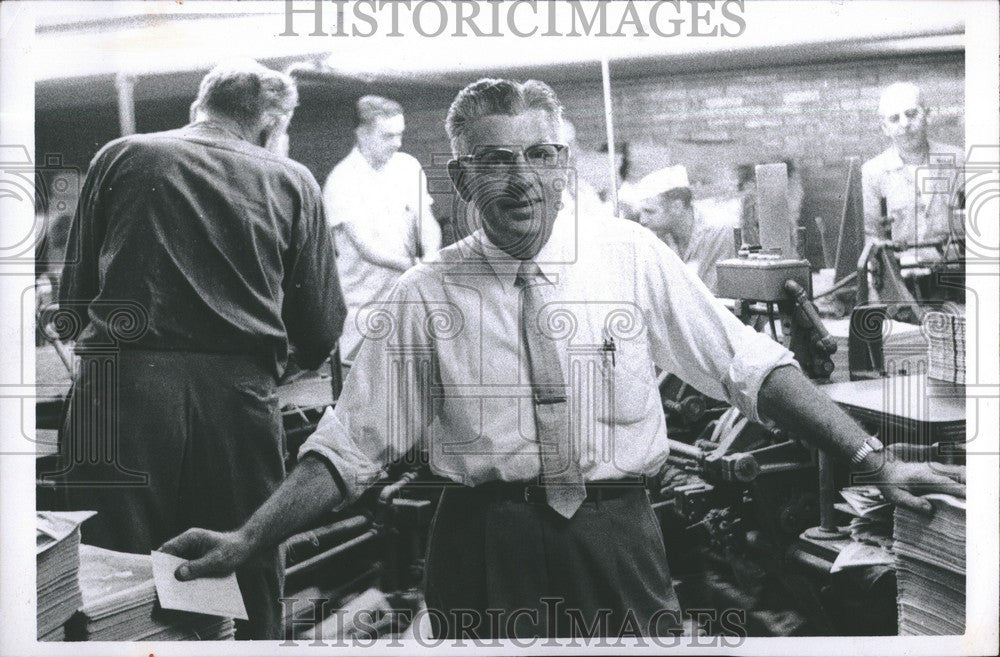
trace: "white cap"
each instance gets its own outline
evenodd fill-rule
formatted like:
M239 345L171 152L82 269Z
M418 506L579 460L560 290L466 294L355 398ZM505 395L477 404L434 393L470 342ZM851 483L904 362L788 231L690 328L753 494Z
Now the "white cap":
M690 185L686 168L682 165L676 165L655 171L642 178L638 184L634 196L637 200L645 200L676 188L689 188Z

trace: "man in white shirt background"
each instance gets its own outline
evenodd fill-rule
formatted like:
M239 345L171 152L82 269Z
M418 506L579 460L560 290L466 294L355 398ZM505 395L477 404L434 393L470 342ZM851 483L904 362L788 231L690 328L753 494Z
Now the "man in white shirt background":
M964 226L960 214L954 213L956 176L963 172L964 156L961 148L928 140L928 120L930 112L917 85L908 82L890 84L881 94L878 110L882 132L892 144L879 155L864 163L862 170L862 183L866 241L889 240L911 244L964 236ZM941 259L941 253L933 248L923 248L902 253L900 258L903 263L932 262Z
M952 480L923 465L897 461L803 376L786 349L739 322L658 238L633 222L580 220L563 206L560 179L568 154L559 140L562 108L552 89L542 82L483 79L463 89L452 104L446 124L455 158L448 169L457 191L479 219L482 228L403 275L383 301L369 308L368 332L337 404L302 448L296 471L243 527L228 533L192 529L162 547L189 560L176 571L180 580L228 572L262 548L279 542L326 510L351 503L377 478L381 465L417 447L427 451L432 471L455 482L442 495L429 540L425 592L437 636L516 637L568 635L594 626L603 637L626 632L663 635L677 628L679 611L666 562L660 529L640 481L662 469L669 450L653 365L678 373L702 391L737 405L750 419L779 418L786 429L866 472L876 473L874 481L893 502L929 512L930 503L911 494L953 487Z
M413 156L399 151L406 124L402 106L394 100L368 94L357 101L356 112L355 147L329 174L323 188L326 216L333 229L338 256L337 263L348 313L339 345L341 361L349 366L360 347L362 332L356 321L359 310L366 304L382 297L402 274L419 260L434 254L440 246L441 231L431 209L432 202L421 166Z
M686 168L682 165L675 165L650 173L639 182L635 195L642 200L640 208L639 221L665 242L714 294L716 293L716 262L736 256L734 239L735 217L718 218L710 216L694 203Z

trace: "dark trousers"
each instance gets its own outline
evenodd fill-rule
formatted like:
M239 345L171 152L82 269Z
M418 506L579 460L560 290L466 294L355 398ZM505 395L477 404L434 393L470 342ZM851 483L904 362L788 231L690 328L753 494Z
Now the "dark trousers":
M472 488L447 488L434 518L427 555L425 592L431 624L436 638L509 638L593 636L668 636L680 629L680 607L672 586L659 525L643 488L637 487L611 499L584 503L571 520L567 520L545 505L498 498Z
M62 485L67 508L99 512L82 526L82 542L118 551L147 554L168 539L194 526L220 531L237 529L284 479L283 432L274 377L264 363L248 357L180 352L121 350L112 359L83 356L60 437L65 474L53 478ZM262 554L237 573L250 621L237 623L238 639L278 639L281 631L280 600L284 569L277 550Z

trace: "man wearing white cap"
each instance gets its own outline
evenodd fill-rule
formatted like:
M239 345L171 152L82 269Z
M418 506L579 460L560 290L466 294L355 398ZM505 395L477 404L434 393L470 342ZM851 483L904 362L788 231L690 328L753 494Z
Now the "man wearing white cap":
M714 294L717 280L715 265L718 261L735 256L732 223L711 219L692 203L692 196L686 168L680 164L655 171L642 179L637 187L636 196L641 199L640 212L640 223L651 230L674 250L688 267L694 271L697 275Z
M889 240L909 243L926 242L964 234L963 222L955 219L952 210L955 175L962 170L964 161L962 149L949 145L929 141L927 133L928 110L925 106L921 90L913 83L893 83L882 92L878 110L883 134L893 142L889 148L863 165L862 178L866 241ZM904 253L900 260L936 260L941 257L937 249L925 249Z

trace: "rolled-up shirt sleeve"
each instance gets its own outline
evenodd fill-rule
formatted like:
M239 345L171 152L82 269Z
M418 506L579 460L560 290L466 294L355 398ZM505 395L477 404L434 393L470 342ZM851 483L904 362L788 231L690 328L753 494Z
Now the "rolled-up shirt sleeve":
M741 410L752 422L764 422L758 412L758 397L761 386L772 370L785 365L798 366L791 352L779 343L743 324L711 294L707 288L681 261L670 249L654 238L649 240L644 285L648 297L647 320L653 359L659 367L671 372L700 391L712 397L726 400Z
M411 283L412 277L404 276L383 300L371 303L362 308L357 319L364 339L335 408L325 413L317 428L300 449L300 457L310 453L325 459L338 473L344 485L346 497L342 507L352 503L381 475L385 466L416 446L422 445L431 419L430 395L433 353L425 327L426 307Z

